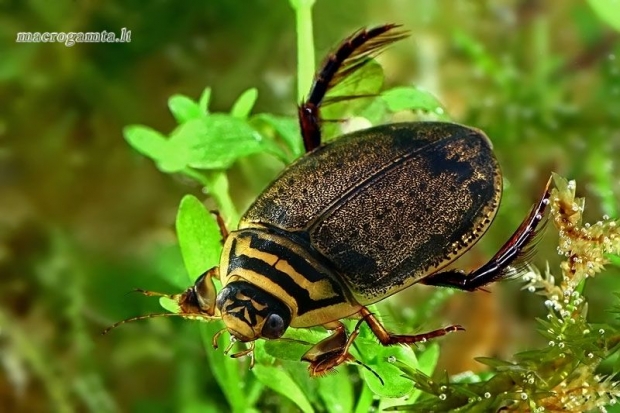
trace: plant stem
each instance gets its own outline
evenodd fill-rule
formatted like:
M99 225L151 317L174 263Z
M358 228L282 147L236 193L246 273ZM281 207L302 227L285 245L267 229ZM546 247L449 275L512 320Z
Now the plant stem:
M215 201L219 211L226 221L228 227L236 226L240 218L235 206L230 196L228 188L228 180L225 172L219 171L208 171L205 175L191 168L186 168L181 172L185 175L197 181L205 187L209 194Z
M297 93L299 102L303 101L306 94L310 89L315 68L315 62L313 38L312 8L316 0L290 0L291 5L295 11L296 19L297 43L297 54L298 62L297 85L298 89Z

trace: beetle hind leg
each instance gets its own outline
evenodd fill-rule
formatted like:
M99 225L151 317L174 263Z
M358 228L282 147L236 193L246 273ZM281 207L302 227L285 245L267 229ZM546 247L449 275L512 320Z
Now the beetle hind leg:
M512 236L487 263L469 273L459 270L446 271L433 274L423 279L421 283L428 285L455 288L467 291L474 291L492 282L507 278L519 274L529 259L538 240L536 235L541 234L545 224L543 220L546 207L549 203L551 178L550 178L540 199Z

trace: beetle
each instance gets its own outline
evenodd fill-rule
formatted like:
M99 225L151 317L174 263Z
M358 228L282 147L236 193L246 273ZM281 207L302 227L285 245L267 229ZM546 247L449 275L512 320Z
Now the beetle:
M467 126L444 122L405 122L378 126L344 135L329 143L321 144L320 110L328 91L388 45L407 36L397 25L389 24L354 33L329 55L316 75L308 99L299 106L298 117L306 154L288 166L258 197L242 217L236 230L228 232L221 217L216 215L224 241L220 265L205 272L183 293L169 296L179 304L180 313L146 315L117 323L103 333L126 321L164 315L179 315L190 318L221 319L226 327L212 339L215 347L220 333L227 330L235 340L250 344L247 349L231 356L252 355L255 339L279 339L289 327L303 328L323 326L333 333L306 351L302 359L308 362L311 376L321 375L352 359L348 351L364 322L383 345L412 344L463 329L459 324L416 335L399 335L389 332L366 307L417 283L473 291L492 282L514 275L532 251L532 240L539 231L549 196L549 182L538 202L513 235L487 263L469 272L444 269L473 246L486 231L496 215L502 195L502 175L490 141L482 131ZM358 317L357 326L349 334L341 320ZM217 292L212 278L219 278L223 287ZM148 296L163 294L139 290Z

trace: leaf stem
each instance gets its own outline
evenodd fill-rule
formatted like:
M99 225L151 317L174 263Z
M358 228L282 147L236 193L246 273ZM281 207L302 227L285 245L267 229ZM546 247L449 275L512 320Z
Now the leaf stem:
M206 188L208 194L212 196L216 203L219 211L226 221L227 226L236 225L239 221L240 217L232 200L229 193L229 187L226 173L222 171L209 171L204 174L190 168L186 168L181 172L185 175L197 181Z
M306 94L310 89L315 68L315 60L313 38L312 8L316 0L290 0L291 5L295 11L296 19L297 45L297 58L298 62L297 85L298 89L297 93L299 102L303 101Z

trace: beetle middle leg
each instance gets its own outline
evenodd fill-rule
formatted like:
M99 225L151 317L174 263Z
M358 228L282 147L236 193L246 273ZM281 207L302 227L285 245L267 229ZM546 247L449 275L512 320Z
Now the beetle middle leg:
M404 344L413 344L419 342L425 342L431 339L442 336L452 332L465 330L461 325L452 325L425 333L414 335L398 335L388 332L385 328L374 315L365 307L358 313L363 317L362 320L366 321L371 330L383 345Z

